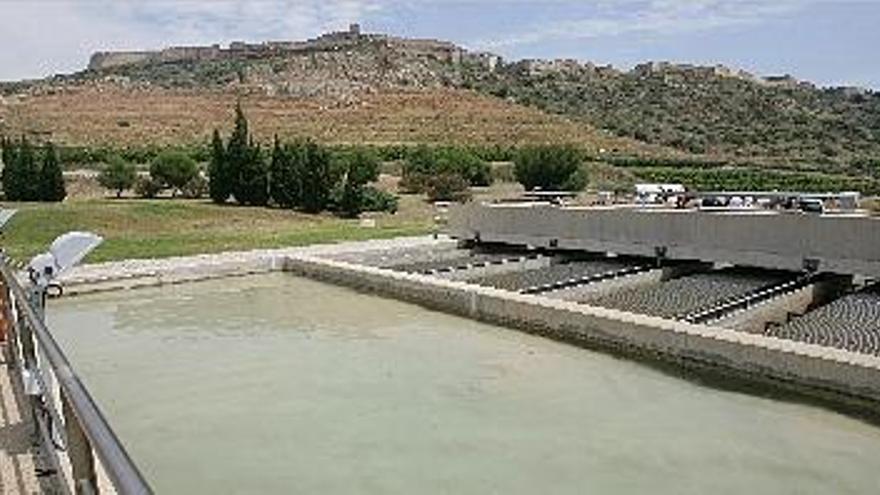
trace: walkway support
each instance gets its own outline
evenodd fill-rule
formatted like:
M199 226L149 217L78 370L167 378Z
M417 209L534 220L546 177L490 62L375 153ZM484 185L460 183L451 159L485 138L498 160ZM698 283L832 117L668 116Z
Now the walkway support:
M667 260L692 260L795 271L806 269L819 272L880 277L880 218L856 214L807 214L798 212L752 211L713 211L610 207L560 207L548 204L487 204L469 203L450 210L449 234L460 241L542 247L554 246L561 250L579 250L651 257L660 255Z

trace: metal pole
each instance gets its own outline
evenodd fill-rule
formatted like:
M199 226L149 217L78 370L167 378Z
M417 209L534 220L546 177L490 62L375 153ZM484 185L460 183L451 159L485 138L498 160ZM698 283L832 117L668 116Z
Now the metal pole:
M61 392L62 411L67 439L67 454L71 464L75 493L79 494L92 493L99 493L93 453L91 445L88 439L79 424L78 419L66 395Z
M2 315L0 315L4 321L7 345L7 352L9 356L10 369L18 369L20 365L18 351L18 332L16 328L17 323L13 315L12 301L10 292L5 282L0 277L0 299L2 299Z

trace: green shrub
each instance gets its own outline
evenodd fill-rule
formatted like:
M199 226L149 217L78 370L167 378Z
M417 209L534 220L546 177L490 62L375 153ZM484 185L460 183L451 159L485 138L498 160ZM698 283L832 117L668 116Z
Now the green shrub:
M362 211L366 211L387 212L393 214L398 211L399 198L395 195L388 192L377 189L373 187L366 186L363 191L361 207Z
M513 163L509 162L504 162L500 163L496 163L492 164L492 175L494 181L503 182L516 182L515 172Z
M88 167L95 164L105 164L114 156L118 156L126 161L137 164L148 164L154 161L158 155L165 151L176 151L185 154L197 162L207 162L212 154L210 148L203 145L183 145L171 147L167 147L154 144L147 144L140 146L131 145L123 146L99 145L95 146L58 146L58 152L60 161L65 164L75 164L79 166Z
M167 151L159 154L150 166L150 175L154 182L161 184L163 188L166 187L172 188L172 197L198 174L198 167L195 161L187 155L183 153L174 151Z
M439 173L457 173L467 180L470 186L487 186L491 185L493 179L490 165L477 155L470 151L462 148L454 147L447 147L438 149L438 169Z
M491 168L486 162L470 151L460 147L450 147L432 148L423 145L416 148L410 153L404 166L401 187L410 192L425 192L432 177L443 175L457 175L463 178L469 185L478 186L489 186L493 180Z
M209 192L209 184L207 179L201 174L197 174L180 189L183 197L190 199L198 199L206 196Z
M154 198L164 189L164 185L151 177L145 177L141 176L136 180L134 188L135 194L141 198L150 199Z
M662 183L666 182L681 183L693 190L702 191L764 191L829 192L858 191L867 195L880 194L880 181L870 177L856 177L816 173L786 172L761 169L734 168L714 169L667 168L663 167L638 168L632 167L626 170L632 172L641 181Z
M870 158L862 157L851 161L850 168L857 173L868 175L876 178L880 178L880 158Z
M364 148L357 148L341 157L342 180L341 189L341 196L339 200L339 212L343 215L349 217L355 217L364 210L366 184L377 180L379 175L379 160L372 152Z
M518 181L528 190L563 190L578 191L583 189L586 184L586 175L583 169L584 156L580 150L572 146L562 145L541 145L524 147L517 152L514 162L514 173Z
M98 181L101 186L109 190L114 191L117 198L121 197L123 191L130 189L134 186L137 178L137 172L134 164L126 161L117 155L110 158L98 177Z
M425 192L430 201L453 201L462 202L468 200L470 196L469 184L463 177L457 174L441 174L428 177L425 184Z

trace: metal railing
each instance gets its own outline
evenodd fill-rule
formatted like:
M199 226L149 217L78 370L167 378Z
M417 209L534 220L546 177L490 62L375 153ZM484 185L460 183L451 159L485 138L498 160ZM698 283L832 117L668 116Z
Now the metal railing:
M50 468L48 472L56 474L62 491L66 493L100 493L97 468L99 464L118 494L151 494L152 490L130 457L43 321L42 312L21 285L5 257L0 254L0 296L6 301L4 319L8 322L9 348L13 365L28 397L35 429Z

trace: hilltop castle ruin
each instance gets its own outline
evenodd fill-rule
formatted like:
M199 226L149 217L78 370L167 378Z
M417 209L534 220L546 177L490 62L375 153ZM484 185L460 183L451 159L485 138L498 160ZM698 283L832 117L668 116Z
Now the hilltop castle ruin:
M128 65L193 61L206 61L248 58L262 58L290 54L299 54L323 51L340 51L368 44L377 45L413 57L433 59L454 64L473 63L490 70L494 69L500 59L497 55L484 52L470 52L452 43L431 39L409 39L380 34L362 34L359 24L352 24L347 31L327 33L316 38L303 41L272 41L255 44L237 41L225 48L217 44L210 46L183 46L171 47L156 51L106 51L93 54L88 65L89 70L100 71Z

